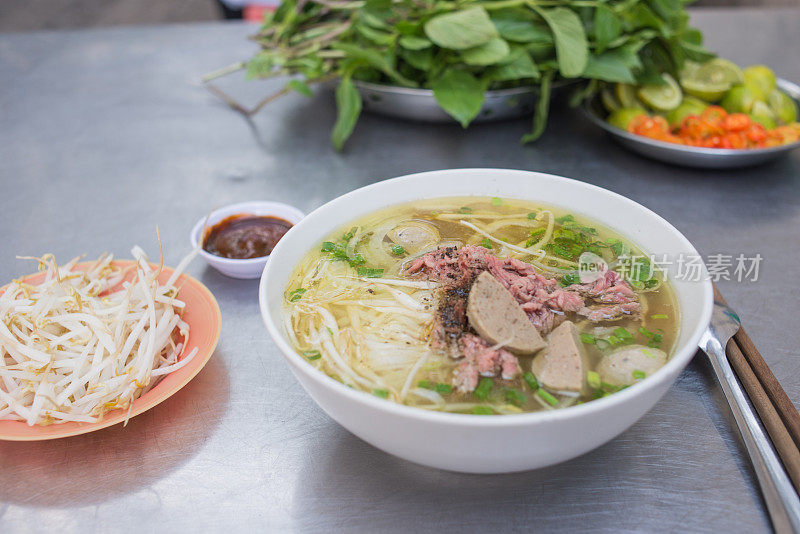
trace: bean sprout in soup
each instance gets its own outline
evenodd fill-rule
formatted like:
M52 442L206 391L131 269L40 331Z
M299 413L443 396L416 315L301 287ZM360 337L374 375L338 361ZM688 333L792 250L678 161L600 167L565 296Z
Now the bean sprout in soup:
M314 367L346 385L387 400L424 409L479 415L507 414L564 408L613 394L653 374L670 359L677 337L678 313L672 288L649 259L624 237L570 210L533 202L497 198L465 197L434 199L396 206L367 215L336 231L306 255L293 274L286 289L283 315L287 332L295 349Z

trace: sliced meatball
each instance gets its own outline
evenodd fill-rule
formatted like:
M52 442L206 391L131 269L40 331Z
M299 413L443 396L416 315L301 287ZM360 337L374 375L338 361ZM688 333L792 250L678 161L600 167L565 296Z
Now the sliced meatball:
M632 385L637 379L634 375L634 371L641 371L648 377L662 367L667 362L667 356L665 352L659 349L647 347L640 345L631 345L619 349L603 357L598 365L596 370L600 376L602 381L615 386Z
M534 353L547 346L540 334L509 290L488 272L484 271L477 276L470 289L467 306L467 316L471 325L482 338L494 344L500 344L509 351L523 355Z
M551 332L548 338L548 345L546 349L535 357L532 363L532 371L540 383L546 388L554 391L575 392L582 392L586 387L587 360L575 326L571 321L565 321Z

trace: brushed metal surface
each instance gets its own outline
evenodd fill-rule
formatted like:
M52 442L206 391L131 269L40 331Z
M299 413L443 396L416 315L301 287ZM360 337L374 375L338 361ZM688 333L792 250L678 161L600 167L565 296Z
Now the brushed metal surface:
M681 145L656 140L628 132L612 125L605 121L606 112L601 103L597 94L595 97L585 102L582 107L587 117L596 125L604 130L620 144L641 155L672 164L703 168L721 169L738 168L762 164L783 156L799 148L800 141L776 147L743 150L705 148ZM786 93L795 101L795 105L800 105L800 85L778 77L777 86Z
M336 114L328 91L308 100L295 93L275 102L248 123L197 84L200 75L252 53L254 45L243 38L254 30L238 23L0 35L0 218L0 280L8 280L34 268L13 256L51 252L63 260L83 251L93 256L107 250L124 257L135 243L156 253L155 226L160 228L167 262L174 265L184 253L193 222L216 206L251 199L284 201L307 212L333 197L381 178L446 167L491 166L538 170L579 178L629 196L673 222L704 254L761 254L764 258L758 283L720 282L720 286L793 401L800 401L799 329L800 291L793 283L800 255L800 156L798 152L754 170L702 171L665 165L631 155L586 121L578 110L555 107L545 136L536 144L520 148L518 140L530 125L527 119L475 125L465 132L459 125L425 125L364 114L344 154L329 149L329 131ZM620 531L764 532L770 529L759 491L722 396L705 361L697 357L652 412L614 441L573 461L539 471L502 476L460 475L418 467L380 452L347 433L322 413L299 387L263 330L257 304L257 281L230 280L196 260L188 269L218 297L224 319L220 346L203 371L176 396L123 426L49 443L0 443L0 532L238 532L258 529L308 531L524 530L585 532ZM800 10L742 11L694 11L711 47L742 63L770 62L782 78L800 80L800 65L789 51L800 49ZM219 85L250 106L281 82L246 82L235 76ZM743 31L760 39L740 39Z

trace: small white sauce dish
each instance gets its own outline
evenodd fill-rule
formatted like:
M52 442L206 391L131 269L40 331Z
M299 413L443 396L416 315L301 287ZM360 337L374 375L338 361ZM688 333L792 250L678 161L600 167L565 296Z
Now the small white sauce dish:
M283 219L295 225L305 216L303 212L292 206L284 203L265 201L251 201L228 205L217 209L207 217L200 218L194 226L190 235L191 244L193 248L200 247L199 253L208 264L226 276L239 279L254 279L259 278L270 256L269 255L256 258L241 259L227 258L215 255L203 250L202 244L205 234L205 229L210 229L216 224L230 216L239 215L271 216Z

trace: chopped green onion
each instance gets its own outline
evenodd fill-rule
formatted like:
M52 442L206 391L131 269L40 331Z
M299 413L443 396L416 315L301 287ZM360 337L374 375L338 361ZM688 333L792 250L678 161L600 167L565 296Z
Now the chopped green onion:
M365 263L365 259L364 258L360 253L356 253L351 260L350 260L352 264L361 264Z
M288 298L289 302L295 302L299 300L307 290L302 288L299 288L289 293Z
M619 338L623 340L629 340L633 339L634 336L627 329L623 327L619 327L614 330L614 335Z
M303 354L309 361L313 361L318 359L322 357L320 351L316 350L307 350L309 351L304 351Z
M525 381L532 391L536 391L540 388L538 381L534 375L530 372L526 372L523 376L524 381Z
M668 315L666 314L655 314L650 316L653 319L668 319Z
M363 267L357 267L357 274L359 277L374 278L381 278L383 275L384 269L378 269Z
M342 240L347 241L349 241L354 236L357 229L356 227L352 228L346 233L342 236Z
M330 252L335 250L336 248L336 244L332 242L328 241L326 241L322 243L321 250L324 252Z
M386 399L389 395L389 391L384 389L373 389L373 394L378 397Z
M559 224L563 224L566 222L574 222L575 220L574 216L570 214L568 214L561 217L555 218L555 222Z
M502 199L498 197L493 197L491 200L492 205L497 206L503 205L502 204Z
M590 387L594 389L599 389L601 386L601 379L599 373L592 371L587 371L587 382Z
M505 397L506 401L513 405L520 406L524 405L527 401L526 396L521 392L513 388L505 388Z
M621 343L623 341L614 335L610 335L606 340L613 346Z
M432 386L430 381L428 380L423 380L418 382L418 387L426 389L431 389Z
M393 245L391 249L393 254L397 255L401 255L405 253L405 248L400 245Z
M473 212L472 208L464 206L460 208L459 207L459 212L464 214L468 214Z
M541 388L536 391L537 395L544 401L552 406L557 406L559 403L558 399L548 392L542 388Z
M648 343L648 347L654 348L658 348L659 347L661 343L663 338L662 334L656 334L658 333L654 334L653 335L651 339Z
M631 373L634 379L638 379L640 380L645 378L647 374L643 371L639 370L635 370Z
M528 219L532 220L536 219L537 213L535 212L529 212L527 216Z
M595 337L592 335L584 333L580 333L581 341L586 344L596 344L597 341Z
M450 394L452 391L452 386L448 384L436 383L434 386L434 390L439 393L442 394Z
M561 287L566 287L570 285L577 284L581 282L579 273L567 273L561 278L560 283Z
M488 238L484 238L481 243L481 244L484 248L491 249L492 249L492 243Z
M649 338L652 338L654 334L650 331L643 327L638 328L638 332L645 336Z
M487 406L476 406L472 409L471 413L475 415L493 415L494 413L493 409Z
M493 386L493 382L491 378L482 377L479 384L472 394L480 400L485 400L488 396L491 391Z

